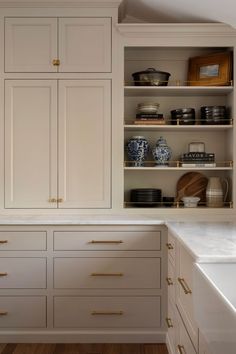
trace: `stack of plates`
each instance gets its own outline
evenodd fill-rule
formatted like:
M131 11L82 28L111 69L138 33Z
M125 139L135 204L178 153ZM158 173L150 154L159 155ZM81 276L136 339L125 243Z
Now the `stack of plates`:
M171 111L171 116L172 120L171 123L172 125L176 125L178 120L180 125L190 125L195 124L195 109L193 108L184 108L180 109L176 109Z
M162 193L161 189L143 188L139 188L137 189L132 189L131 192L130 196L130 200L135 206L142 207L149 207L161 205L162 197Z
M201 107L201 118L202 124L227 124L227 117L226 106L203 106L205 107Z

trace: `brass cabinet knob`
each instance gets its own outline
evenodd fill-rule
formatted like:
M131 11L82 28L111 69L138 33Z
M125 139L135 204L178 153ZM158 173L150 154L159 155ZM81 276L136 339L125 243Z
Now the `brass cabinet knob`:
M63 202L63 198L58 198L57 201L58 203L62 203Z
M168 249L169 250L170 250L174 249L173 245L170 243L166 243L166 245Z
M173 285L173 280L169 277L166 278L166 279L168 286Z
M60 60L58 59L54 59L53 62L52 62L54 66L59 66L60 64Z
M49 198L48 202L49 201L51 203L56 203L57 201L57 199L55 198Z
M167 327L169 328L173 328L174 327L172 323L171 318L166 318Z

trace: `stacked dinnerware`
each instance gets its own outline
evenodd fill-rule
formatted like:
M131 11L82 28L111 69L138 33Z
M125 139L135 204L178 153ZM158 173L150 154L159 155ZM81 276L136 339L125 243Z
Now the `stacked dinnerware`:
M161 189L149 188L139 188L135 189L130 190L130 200L135 206L142 207L151 207L161 205L162 199L162 193Z
M176 109L171 111L171 124L173 125L177 125L178 122L181 125L191 125L195 124L195 109L193 108L182 108L180 109Z
M227 124L228 121L227 118L226 106L205 106L201 107L201 120L202 124Z

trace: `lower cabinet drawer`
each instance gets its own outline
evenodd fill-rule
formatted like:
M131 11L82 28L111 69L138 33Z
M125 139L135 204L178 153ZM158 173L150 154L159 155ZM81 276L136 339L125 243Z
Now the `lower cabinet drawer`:
M5 257L0 259L0 289L7 288L46 288L46 258L15 258Z
M168 313L166 318L166 322L168 330L168 344L170 348L170 354L174 353L175 352L176 344L176 337L178 328L176 316L176 312L177 310L174 304L169 299L168 304Z
M54 258L54 287L57 288L103 288L160 288L160 258L98 258L95 257L91 258Z
M182 320L181 316L179 315L178 311L176 311L178 323L179 323L178 327L179 331L178 330L177 349L177 353L180 354L196 354L197 352L194 347L189 335L187 332Z
M46 236L47 238L47 235L45 231L0 231L0 251L11 251L15 250L18 251L23 250L27 251L40 250L46 250L47 244L46 246L47 241Z
M46 296L0 296L0 328L46 328Z
M54 299L54 328L120 328L124 327L135 328L152 328L160 327L160 297L110 297L104 296L104 297L60 296L56 296Z

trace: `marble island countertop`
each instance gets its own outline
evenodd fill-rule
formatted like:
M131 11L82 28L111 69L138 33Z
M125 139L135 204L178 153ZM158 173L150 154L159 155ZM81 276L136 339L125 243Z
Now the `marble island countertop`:
M167 222L166 225L178 239L193 256L197 262L236 262L236 223L232 222Z
M0 215L0 225L4 226L29 225L73 225L147 225L166 225L178 239L188 250L193 256L197 262L236 262L236 222L205 222L198 221L180 222L158 219L156 215L128 215L122 214L118 215L108 214L94 215L89 215Z

